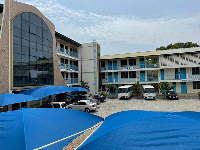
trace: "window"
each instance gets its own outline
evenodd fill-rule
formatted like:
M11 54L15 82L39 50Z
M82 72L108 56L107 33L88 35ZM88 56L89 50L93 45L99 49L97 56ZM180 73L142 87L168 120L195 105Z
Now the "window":
M128 78L128 72L121 72L121 78Z
M105 61L101 61L101 67L105 68Z
M129 74L129 78L136 78L136 71L130 71Z
M104 79L105 79L105 73L101 73L101 78Z
M35 86L42 85L52 85L54 80L53 65L53 38L49 29L44 21L39 17L35 13L25 12L20 14L14 19L13 24L13 80L13 86L16 87L30 86L37 85ZM46 37L46 39L42 38ZM44 72L41 71L46 71Z
M200 89L200 81L195 81L197 82L193 82L193 89Z
M136 65L136 59L129 59L129 65L132 66Z
M192 74L200 74L200 68L198 67L194 67L196 68L192 68Z
M127 60L121 60L121 66L127 66Z

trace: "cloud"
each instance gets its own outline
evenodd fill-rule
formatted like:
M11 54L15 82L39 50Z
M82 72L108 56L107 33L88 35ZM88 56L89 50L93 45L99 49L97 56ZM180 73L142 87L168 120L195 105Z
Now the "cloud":
M115 53L120 53L124 43L124 48L131 48L124 51L131 52L136 51L141 51L150 50L146 47L155 48L163 45L165 46L171 43L192 41L193 42L199 42L200 36L200 13L197 13L192 16L188 16L186 17L181 15L172 17L156 18L141 19L134 16L106 16L85 11L86 10L79 10L69 9L65 6L60 4L55 0L42 1L38 0L21 0L21 2L27 3L34 6L40 10L46 17L54 23L57 31L81 43L92 42L92 39L96 39L98 43L102 44L102 54L108 54L108 48L111 52L115 47ZM139 45L140 49L136 49ZM144 49L140 48L144 45ZM116 48L119 47L120 49Z

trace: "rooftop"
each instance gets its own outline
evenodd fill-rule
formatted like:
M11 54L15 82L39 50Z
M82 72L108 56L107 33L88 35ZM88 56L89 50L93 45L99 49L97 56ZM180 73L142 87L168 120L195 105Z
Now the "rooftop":
M55 36L58 38L68 42L69 43L74 45L78 47L78 46L82 45L81 44L71 39L70 38L63 35L61 33L55 32Z

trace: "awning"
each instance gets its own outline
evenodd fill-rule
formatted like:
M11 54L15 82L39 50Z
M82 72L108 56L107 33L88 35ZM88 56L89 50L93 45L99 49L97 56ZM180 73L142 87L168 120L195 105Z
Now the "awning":
M69 136L89 128L93 126L99 122L103 120L103 118L87 113L81 111L64 109L44 108L26 108L18 110L0 113L0 150L32 150L53 142ZM68 139L46 148L47 149L56 150L64 148L68 144L79 135L77 135Z
M57 94L69 92L76 91L87 91L87 89L79 87L74 87L58 86L47 86L43 87L33 88L22 92L19 94L32 95L30 96L39 97L37 98L41 99L48 96Z
M0 94L0 106L4 106L12 104L24 102L36 100L39 100L39 98L31 96L32 95L17 94L12 94L8 93L6 94Z
M150 150L161 149L174 149L199 149L200 145L200 112L162 112L140 111L123 111L125 112L120 112L107 117L103 123L97 131L78 149L83 150L88 150L92 149L99 150L109 150L113 149L117 150L138 149L146 149Z

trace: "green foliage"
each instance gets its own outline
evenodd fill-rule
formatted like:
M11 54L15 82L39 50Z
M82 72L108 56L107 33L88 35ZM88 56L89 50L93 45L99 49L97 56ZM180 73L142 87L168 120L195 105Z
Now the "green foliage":
M116 85L112 84L111 85L107 85L107 87L106 87L108 92L114 94L117 89Z
M200 45L196 44L198 43L186 42L187 43L178 42L178 43L166 45L168 46L164 47L166 46L162 46L158 48L156 48L156 51L161 50L175 49L182 48L188 48L195 47L199 47Z
M139 81L138 80L136 84L135 82L135 85L133 87L133 93L137 95L137 99L138 97L142 92L142 89L140 83L139 85Z
M174 89L174 85L173 87L169 82L163 82L161 83L160 83L159 87L160 91L163 95L167 95L165 94L169 92L169 90Z
M84 88L88 89L89 91L89 87L90 88L88 84L90 82L85 82L84 80L79 82L81 82L81 87Z
M103 95L103 96L107 97L107 92L102 92L100 93L99 94L99 95Z

